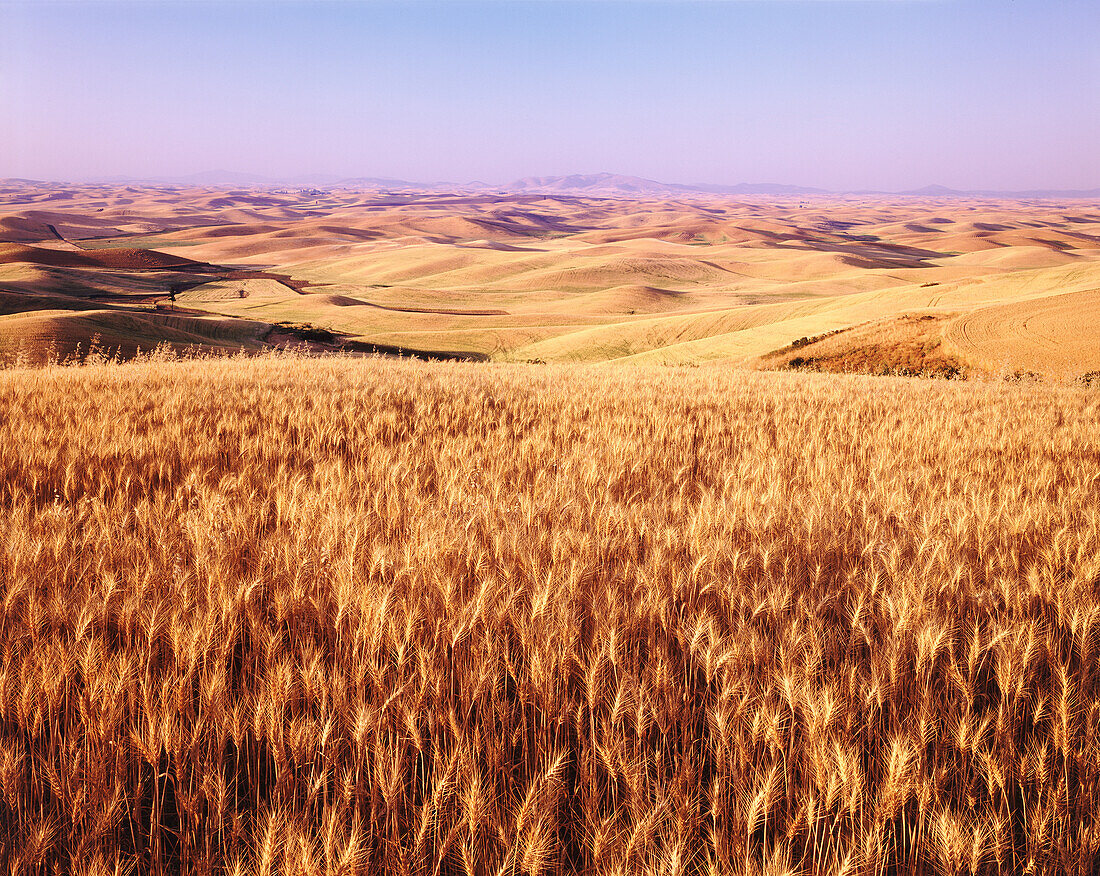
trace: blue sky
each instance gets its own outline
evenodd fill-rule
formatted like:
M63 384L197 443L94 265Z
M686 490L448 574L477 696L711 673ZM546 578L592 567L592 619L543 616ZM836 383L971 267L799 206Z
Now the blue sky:
M383 2L64 2L0 2L0 176L71 179L100 175L167 175L221 168L279 176L313 173L501 183L519 176L610 171L679 182L782 182L838 189L899 189L934 183L966 188L1097 187L1100 179L1100 1L1083 0L713 0L709 2L508 2Z

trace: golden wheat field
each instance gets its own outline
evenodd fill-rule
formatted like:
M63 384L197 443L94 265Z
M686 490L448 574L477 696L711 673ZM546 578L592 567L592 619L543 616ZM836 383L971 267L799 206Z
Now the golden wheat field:
M0 862L10 872L258 874L897 874L1094 873L1100 865L1100 393L1084 387L696 369L486 365L286 356L11 369L0 372Z

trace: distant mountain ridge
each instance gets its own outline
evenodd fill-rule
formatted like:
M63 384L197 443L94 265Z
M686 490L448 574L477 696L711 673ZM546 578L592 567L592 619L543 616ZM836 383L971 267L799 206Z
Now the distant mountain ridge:
M712 194L821 194L826 192L822 189L776 184L753 184L743 183L736 185L662 183L651 179L605 172L594 174L559 176L527 177L498 188L515 192L550 193L578 193L628 195L667 195L703 193Z
M527 177L497 188L514 192L609 195L625 196L638 195L680 195L703 194L746 195L865 195L936 197L1046 198L1100 198L1100 188L1063 190L1053 189L1013 190L962 190L936 185L895 192L879 190L843 191L774 183L742 183L734 185L664 183L644 178L607 173L583 175Z
M835 190L776 183L741 183L733 185L702 183L667 183L637 176L609 173L529 176L501 185L489 184L479 181L458 184L444 181L422 182L382 177L341 177L337 175L316 173L287 177L272 177L226 170L212 170L186 175L140 178L119 175L89 179L85 183L196 186L283 187L362 188L390 191L445 191L478 193L536 194L617 198L710 195L766 195L773 196L866 195L912 197L978 197L1015 199L1100 198L1100 187L1091 189L963 190L936 185L894 192L879 190ZM45 181L16 178L0 179L0 184L19 185L49 184Z
M932 185L917 189L895 193L901 195L916 196L965 197L992 197L1029 198L1085 198L1100 197L1100 188L1063 190L1045 189L1011 191L997 190L958 190L936 185Z

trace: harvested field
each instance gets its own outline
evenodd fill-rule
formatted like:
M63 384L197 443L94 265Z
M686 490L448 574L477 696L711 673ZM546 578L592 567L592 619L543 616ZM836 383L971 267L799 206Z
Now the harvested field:
M1100 369L1100 288L981 308L958 319L947 334L947 342L958 350L960 356L982 366L989 371L1027 372L1056 377L1066 377Z

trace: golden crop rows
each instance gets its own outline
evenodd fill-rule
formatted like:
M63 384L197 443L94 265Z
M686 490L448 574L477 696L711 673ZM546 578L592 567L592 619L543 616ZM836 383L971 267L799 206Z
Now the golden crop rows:
M1091 873L1100 865L1100 396L1088 389L707 370L464 365L284 357L0 371L0 862L13 872L522 874L887 873Z

